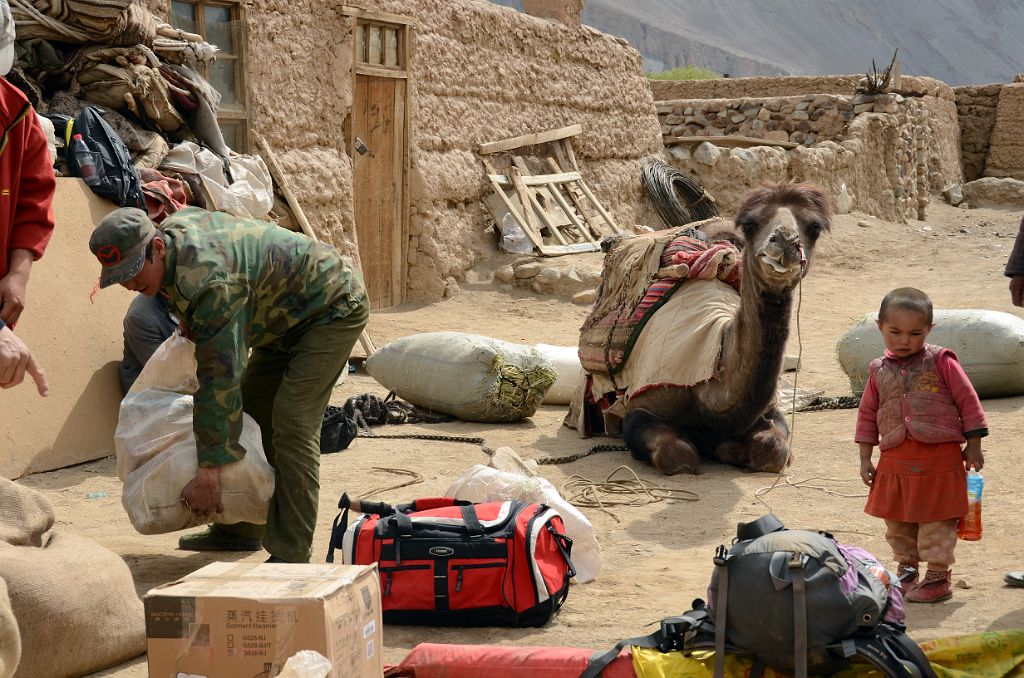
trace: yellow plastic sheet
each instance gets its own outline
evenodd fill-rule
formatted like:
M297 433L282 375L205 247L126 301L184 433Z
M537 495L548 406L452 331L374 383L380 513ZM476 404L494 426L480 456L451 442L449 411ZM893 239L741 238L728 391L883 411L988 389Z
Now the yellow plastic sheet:
M1007 678L1024 675L1024 629L1011 631L982 633L927 641L921 645L939 678ZM696 653L688 657L678 652L662 653L655 649L632 648L634 670L639 678L712 678L714 668L714 652ZM725 664L725 678L745 678L749 675L751 661L728 655ZM870 665L857 665L836 675L836 678L869 678L882 675ZM763 678L789 678L790 674L765 668Z

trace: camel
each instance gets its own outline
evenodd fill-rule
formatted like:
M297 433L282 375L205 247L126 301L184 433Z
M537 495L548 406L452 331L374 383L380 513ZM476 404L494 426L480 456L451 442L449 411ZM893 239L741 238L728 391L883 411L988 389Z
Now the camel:
M808 269L817 239L830 228L831 215L828 198L822 189L808 184L779 184L751 190L737 213L734 224L743 239L739 309L735 317L729 320L723 336L721 356L712 379L687 387L661 387L645 391L628 400L621 435L634 458L652 463L662 474L698 473L702 457L765 472L779 472L791 462L786 421L776 402L776 386L781 373L795 289Z

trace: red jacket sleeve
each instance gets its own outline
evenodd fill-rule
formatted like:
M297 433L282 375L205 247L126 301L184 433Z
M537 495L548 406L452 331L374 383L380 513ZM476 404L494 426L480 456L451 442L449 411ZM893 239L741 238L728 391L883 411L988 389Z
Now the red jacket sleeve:
M52 161L44 133L35 113L31 109L21 122L10 133L7 152L21 152L20 176L16 186L10 187L16 200L8 249L25 249L31 251L35 260L43 256L54 227L53 199L56 185Z
M875 369L872 364L869 379L861 398L856 425L855 442L875 445L879 444L879 431L877 421L877 413L879 402L878 388L875 379Z
M959 363L955 353L947 349L941 352L937 358L936 363L937 370L944 381L959 411L964 433L974 432L981 436L988 435L988 424L977 393Z

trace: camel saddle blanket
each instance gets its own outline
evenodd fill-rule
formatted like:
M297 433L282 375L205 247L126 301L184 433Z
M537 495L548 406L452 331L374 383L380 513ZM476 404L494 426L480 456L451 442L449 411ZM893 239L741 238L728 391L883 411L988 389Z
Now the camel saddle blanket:
M735 246L727 242L708 243L699 226L718 220L714 219L675 229L615 241L605 259L602 274L602 284L594 307L581 328L579 355L583 367L588 373L614 375L624 369L642 331L658 309L664 306L686 280L722 280L738 289L740 277L739 256Z
M736 289L722 280L687 280L645 324L634 344L630 360L617 375L589 373L576 390L565 421L566 425L578 431L581 437L589 437L602 429L606 435L619 435L630 398L655 388L692 386L716 377L721 354L724 331L737 314L740 306L740 297ZM603 421L599 423L589 418L597 416L598 410Z

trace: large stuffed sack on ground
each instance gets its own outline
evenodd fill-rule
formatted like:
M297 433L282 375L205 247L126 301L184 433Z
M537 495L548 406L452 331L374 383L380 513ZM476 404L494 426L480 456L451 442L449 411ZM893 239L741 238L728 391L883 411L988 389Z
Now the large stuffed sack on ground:
M532 416L558 376L550 360L535 348L477 335L454 332L434 332L417 334L399 339L383 347L366 360L366 369L373 378L400 397L418 406L453 415L463 420L486 422L513 422Z
M136 530L143 534L167 533L200 524L181 498L181 491L195 476L198 468L196 443L193 431L193 393L198 385L195 376L194 344L175 333L156 351L121 404L118 426L115 432L118 477L124 481L122 504ZM247 453L242 460L222 467L220 479L225 512L215 515L215 522L227 524L241 522L266 523L267 509L274 490L274 470L266 460L260 429L252 418L243 413L243 424L239 442Z
M557 374L557 379L544 396L543 405L568 405L577 389L584 380L584 374L576 346L567 347L538 343L534 347L550 360Z
M12 611L20 630L21 656L15 678L59 678L84 675L125 661L145 652L145 623L142 603L136 594L131 573L119 556L84 538L53 529L54 517L52 508L43 495L0 477L0 578L6 582ZM9 626L0 611L0 638ZM0 647L0 664L7 660L6 643Z
M14 673L19 663L21 652L20 632L10 602L6 585L3 579L0 579L0 678L10 678Z
M947 348L955 352L962 367L981 398L1007 397L1024 393L1024 320L1008 313L986 310L939 310L934 313L935 326L929 335L927 341ZM862 318L849 332L838 340L836 346L837 357L843 369L849 377L852 391L858 395L862 393L869 377L869 367L872 360L883 355L885 349L883 340L876 324L877 314L871 313Z

